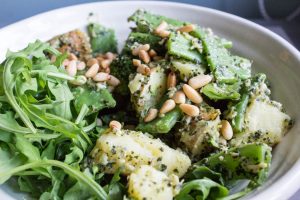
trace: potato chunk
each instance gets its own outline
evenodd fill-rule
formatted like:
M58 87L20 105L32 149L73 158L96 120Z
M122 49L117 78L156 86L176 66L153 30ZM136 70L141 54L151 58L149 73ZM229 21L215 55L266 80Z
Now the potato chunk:
M103 133L97 141L97 143L92 152L92 157L94 157L94 162L102 167L106 173L114 173L118 168L123 167L122 173L126 175L129 174L142 165L148 165L152 166L156 169L164 172L169 175L174 174L180 177L184 175L191 164L189 157L179 150L172 149L161 141L160 139L154 139L144 133L128 130L113 131L109 129L104 133Z
M137 200L146 200L144 199L151 200L172 200L174 196L178 193L181 183L180 185L179 178L175 175L171 175L169 178L165 173L161 172L150 166L142 165L129 176L128 187L128 192L131 197Z

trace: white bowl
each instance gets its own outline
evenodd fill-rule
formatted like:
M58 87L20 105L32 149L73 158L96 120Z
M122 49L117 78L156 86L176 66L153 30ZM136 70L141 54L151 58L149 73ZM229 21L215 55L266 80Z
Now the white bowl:
M218 34L232 41L234 45L233 50L235 53L253 60L254 71L266 73L272 85L273 98L283 103L287 111L295 120L295 124L288 134L273 152L273 160L271 170L268 181L261 187L248 196L246 199L261 200L261 199L278 200L288 199L300 186L300 123L299 119L300 109L300 78L300 53L291 45L287 41L270 31L260 26L239 17L222 12L206 8L183 4L167 2L138 2L121 1L117 2L106 2L85 4L59 9L41 14L27 19L6 27L0 30L0 60L3 60L5 53L8 48L12 50L17 50L24 47L29 43L37 39L43 40L47 40L54 36L76 28L83 28L87 25L87 21L89 13L95 13L100 23L116 30L116 33L121 46L126 38L130 30L126 19L138 8L144 8L153 12L182 20L189 21L206 27L210 27ZM0 186L0 199L22 199L23 194L12 189L7 185Z

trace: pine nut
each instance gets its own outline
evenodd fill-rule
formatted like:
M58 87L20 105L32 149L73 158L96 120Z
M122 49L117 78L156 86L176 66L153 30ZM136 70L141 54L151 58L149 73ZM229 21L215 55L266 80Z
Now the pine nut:
M77 76L75 80L70 81L71 84L76 85L78 86L83 85L87 82L87 78L85 76L81 75Z
M148 53L144 50L140 50L138 56L139 54L139 57L143 62L148 63L150 62L150 57Z
M171 32L169 31L164 30L162 31L158 34L158 35L163 38L165 38L169 36Z
M132 55L137 56L141 50L148 51L150 49L150 45L148 44L143 44L145 45L140 45L136 47L133 49L132 50Z
M87 73L86 71L85 75L87 78L91 78L94 77L97 73L99 69L99 65L97 63L93 65L87 70Z
M169 100L165 101L161 108L159 112L160 114L164 114L174 109L176 105L174 100L172 99L167 99Z
M78 59L76 55L72 53L71 52L68 56L69 61L70 60L74 60L77 61Z
M109 80L107 80L107 83L112 86L114 86L114 87L119 85L120 84L120 80L114 76L112 75L111 74Z
M110 76L109 74L102 72L100 72L96 74L93 78L93 80L97 82L101 82L109 80Z
M198 104L200 104L203 100L199 93L194 89L190 86L186 84L183 85L183 90L188 99L190 99L193 103Z
M168 89L176 86L176 74L174 72L170 72L168 75L167 83L167 87Z
M106 73L110 74L110 68L109 67L103 70L105 73Z
M104 61L103 59L100 63L101 67L104 69L108 68L110 65L112 61L113 60L106 59Z
M192 88L197 89L202 87L206 85L210 82L211 82L212 78L210 75L199 75L197 76L196 76L192 78L188 81L188 83Z
M224 139L229 140L233 137L233 132L232 128L230 124L227 120L222 120L221 125L222 125L221 132L221 133L224 138Z
M185 95L183 91L178 91L174 94L173 99L174 100L176 104L181 104L185 103L186 99Z
M67 59L66 59L62 62L62 66L66 67L69 63L70 61Z
M121 123L115 120L111 121L110 120L109 127L113 130L121 130L122 126Z
M135 59L133 59L132 62L135 67L137 67L141 65L141 60Z
M176 30L182 32L187 32L188 33L195 30L196 26L195 28L195 25L192 24L186 25Z
M75 60L71 60L73 61L70 61L66 68L66 71L68 75L74 77L76 75L77 71L76 61Z
M77 62L77 70L84 70L86 68L86 64L83 62Z
M141 65L137 67L137 72L142 74L145 75L149 75L151 71L151 70L147 65L143 64L141 64Z
M155 50L151 49L149 52L149 56L152 57L158 56L157 55L157 54Z
M96 121L96 125L99 126L103 126L103 123L101 119L99 118L97 118Z
M188 115L192 117L198 116L200 113L200 111L198 107L190 104L187 104L183 103L185 104L180 104L179 106L182 111L183 112Z
M153 120L157 117L158 113L158 110L153 108L151 108L148 112L147 116L144 118L144 122L149 122Z
M87 61L87 66L90 67L94 65L95 64L99 64L97 59L96 58L92 58Z
M158 34L162 31L166 30L168 27L168 26L167 22L163 21L162 21L158 27L155 27L157 28L153 31L157 34Z
M96 58L99 64L104 60L106 60L103 58L105 57L99 56Z
M105 58L109 60L113 60L115 57L115 56L112 52L108 52L105 54Z
M54 55L52 55L50 59L50 62L53 63L56 61L56 56Z

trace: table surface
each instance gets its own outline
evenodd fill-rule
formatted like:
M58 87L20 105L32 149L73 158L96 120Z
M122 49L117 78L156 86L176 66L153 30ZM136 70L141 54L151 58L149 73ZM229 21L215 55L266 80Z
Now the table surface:
M271 21L257 20L253 19L255 20L250 20L261 25L267 28L276 33L284 38L292 44L299 50L300 50L300 22L292 21L294 22L278 21ZM17 13L12 11L13 17L12 19L11 15L1 16L0 21L0 28L27 17L35 15L37 13L34 11L31 12L27 10L23 12L25 13ZM298 192L293 195L290 199L291 200L300 200L300 190L298 190ZM54 8L53 6L49 5L48 7L43 10L44 11L50 10ZM3 9L5 9L5 5L3 8L1 5L0 10L0 14Z

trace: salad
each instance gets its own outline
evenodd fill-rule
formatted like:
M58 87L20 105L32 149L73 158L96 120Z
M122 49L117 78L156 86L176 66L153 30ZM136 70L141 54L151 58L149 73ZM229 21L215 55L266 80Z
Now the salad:
M52 199L79 200L85 199L120 200L172 200L237 199L249 193L266 181L271 164L272 148L280 141L291 126L292 120L284 111L281 104L271 99L270 87L264 73L251 74L252 60L231 53L232 42L216 35L208 28L150 13L144 10L138 10L127 20L135 24L122 49L118 54L116 37L114 31L95 22L87 24L87 33L76 30L57 36L47 42L35 41L19 52L8 51L5 59L0 66L0 183L10 182L32 198L44 200Z

